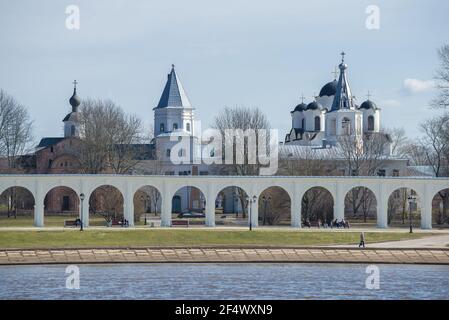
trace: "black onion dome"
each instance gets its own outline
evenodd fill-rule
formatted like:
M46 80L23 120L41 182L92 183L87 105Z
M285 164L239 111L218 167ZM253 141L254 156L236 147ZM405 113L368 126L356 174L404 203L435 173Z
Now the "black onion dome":
M336 92L337 88L337 80L333 80L333 81L328 83L324 86L322 88L319 95L320 97L327 96L334 96Z
M298 105L297 105L294 110L293 112L300 111L300 112L306 110L307 106L306 104L302 103Z
M75 108L79 106L81 102L81 101L76 92L76 90L74 90L74 92L72 96L69 100L70 105Z
M307 105L306 111L307 110L320 110L323 108L315 101L312 102Z
M373 102L369 100L368 100L364 102L363 102L359 109L372 109L376 110L377 108L376 104Z

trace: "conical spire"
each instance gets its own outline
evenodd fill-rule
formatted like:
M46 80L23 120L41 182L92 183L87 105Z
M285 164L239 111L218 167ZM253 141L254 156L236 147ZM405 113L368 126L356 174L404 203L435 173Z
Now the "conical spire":
M339 80L338 81L335 95L331 110L332 111L343 109L355 109L354 98L351 91L347 77L346 72L348 65L344 61L345 54L346 53L342 52L342 61L339 66L340 72Z
M168 74L168 78L162 94L158 104L156 108L177 107L192 107L188 99L183 87L176 74L174 65L172 65L171 72Z

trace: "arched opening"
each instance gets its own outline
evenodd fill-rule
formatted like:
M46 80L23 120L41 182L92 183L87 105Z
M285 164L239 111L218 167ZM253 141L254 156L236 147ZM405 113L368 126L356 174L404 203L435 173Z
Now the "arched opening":
M315 120L315 131L320 131L321 129L321 121L319 116L316 116L314 120Z
M367 225L371 225L376 226L377 218L377 201L374 193L368 188L361 186L352 188L346 195L345 200L345 219L349 220L352 224L355 223Z
M259 226L263 226L280 225L290 226L291 222L291 200L289 194L282 188L277 186L273 186L266 189L259 195L258 200L258 210Z
M235 186L230 186L221 190L217 195L215 200L215 204L216 224L229 225L247 225L247 202L246 200L247 194L242 188Z
M64 226L64 220L76 220L79 216L79 197L76 192L72 189L68 187L63 186L59 186L52 189L48 191L44 199L44 226L56 226L60 227Z
M439 227L449 227L449 188L438 191L434 196L432 200L432 223Z
M306 129L306 121L304 117L301 121L301 130L302 128L304 132Z
M10 227L18 226L34 226L34 211L35 201L34 197L30 191L23 187L14 186L3 191L0 195L0 226L5 227L12 226Z
M94 190L90 196L89 201L89 207L90 221L94 220L98 218L103 218L103 225L105 222L107 226L119 225L124 222L124 199L122 194L116 187L109 185L102 185ZM90 225L94 225L91 222Z
M326 189L322 187L313 187L306 191L302 198L301 215L303 222L304 226L330 226L332 223L334 215L334 200L332 194Z
M186 131L189 131L190 133L190 123L186 123Z
M152 186L143 186L136 191L134 195L133 201L134 209L134 215L135 225L151 225L157 224L155 220L159 221L160 220L161 206L162 201L161 194L158 189Z
M178 219L181 218L193 218L192 222L204 223L205 213L206 199L202 191L196 187L192 186L186 186L177 190L174 195L172 199L172 218Z
M351 135L351 130L352 132L351 125L351 120L349 118L345 117L342 121L342 134L345 135Z
M177 130L178 129L178 125L179 124L175 123L173 125L173 130Z
M370 115L367 119L368 119L368 131L374 131L374 116Z
M395 190L390 194L388 201L388 225L392 226L403 227L408 227L411 220L413 227L420 227L421 221L421 209L420 200L418 195L415 190L408 188L403 187ZM414 200L409 199L411 196Z

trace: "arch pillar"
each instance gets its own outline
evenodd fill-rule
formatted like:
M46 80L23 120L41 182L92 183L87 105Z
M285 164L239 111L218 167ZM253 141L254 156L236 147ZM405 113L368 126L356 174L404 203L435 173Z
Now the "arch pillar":
M301 223L302 197L304 193L304 190L300 190L300 188L296 183L293 188L293 192L291 196L291 227L297 228L301 228L302 227Z
M34 226L39 227L44 227L44 198L41 184L37 181L35 188L35 193L33 194L35 202L34 209Z
M124 194L124 219L128 220L129 226L134 226L134 198L132 192L131 187L129 183L127 183L126 188L126 190Z
M429 185L425 185L424 188L423 193L422 191L423 196L421 208L421 229L432 229L432 202L433 198L429 189Z
M334 202L334 220L337 219L339 220L344 219L344 208L345 210L344 202L345 194L343 194L341 183L337 182L336 183L336 189L335 187L336 192Z
M89 227L89 198L87 197L82 201L80 201L80 205L79 207L80 213L79 211L79 216L82 221L83 225L83 228Z
M380 228L388 228L388 200L390 195L386 189L383 183L382 182L378 184L377 193L376 197L378 202L377 205L376 211L377 219L377 227Z
M215 202L216 198L215 189L213 183L209 183L206 196L206 210L205 214L206 216L206 226L211 227L215 227Z
M164 186L164 192L162 196L161 211L161 227L171 227L172 204L172 194L170 190L170 185L169 187L167 183Z

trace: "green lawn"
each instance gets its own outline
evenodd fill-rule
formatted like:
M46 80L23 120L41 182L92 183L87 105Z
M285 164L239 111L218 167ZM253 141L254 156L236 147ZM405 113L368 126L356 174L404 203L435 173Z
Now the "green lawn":
M124 247L153 246L187 246L210 245L249 245L272 246L296 246L342 244L357 244L359 239L359 232L327 231L323 232L311 231L299 231L257 230L252 232L241 230L222 230L192 229L188 230L172 229L147 229L143 230L127 229L103 230L86 230L82 232L72 229L60 231L0 231L0 248L53 248L88 247ZM365 232L366 243L392 240L413 239L425 236L424 234L411 234L405 232Z

